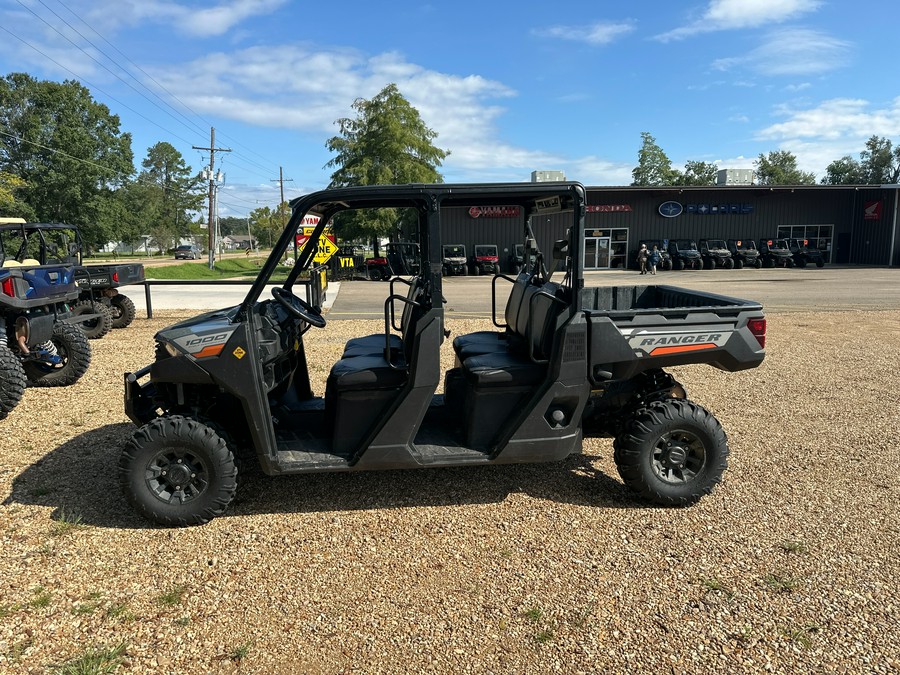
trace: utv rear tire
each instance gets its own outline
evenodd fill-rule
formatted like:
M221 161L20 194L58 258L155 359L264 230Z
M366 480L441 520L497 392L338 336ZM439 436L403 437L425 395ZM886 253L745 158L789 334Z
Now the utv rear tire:
M762 261L759 259L757 259L753 264L756 269L761 269L763 265L762 266Z
M825 266L825 262L821 260L819 260L815 263L817 268L822 268Z
M684 261L679 259L674 264L675 271L676 270L680 271L684 270L685 266L685 262Z
M665 271L670 271L674 268L673 267L671 260L667 260L669 261L664 262L661 268Z
M744 264L745 263L741 260L733 260L733 268L739 270L743 268Z
M653 403L637 412L614 442L614 458L620 475L627 486L649 501L660 505L679 506L691 504L712 491L726 469L729 452L726 434L714 416L702 407L690 401L671 399Z
M795 263L796 267L801 268L805 268L807 264L805 260L796 260Z
M72 308L72 315L77 316L81 316L87 314L100 314L98 318L90 320L77 324L88 339L99 339L105 336L112 328L113 318L111 313L107 306L102 303L89 300L83 300L76 303Z
M50 341L63 361L59 367L54 367L32 361L23 362L23 368L29 383L33 386L53 387L58 386L67 386L76 383L88 369L91 359L91 347L82 329L72 324L58 323L54 326Z
M14 409L23 396L27 381L22 365L18 358L5 343L0 343L0 420L5 419L10 412Z
M724 261L723 265L724 269L728 269L728 270L732 269L736 267L735 261L732 259L728 258Z
M203 524L224 513L233 500L237 489L237 469L233 454L223 439L210 427L190 418L179 416L168 416L155 419L137 430L123 450L119 463L119 479L126 499L141 515L160 525L180 527Z
M131 324L136 316L136 309L134 303L129 297L119 294L114 296L111 300L112 328L117 329L125 328Z

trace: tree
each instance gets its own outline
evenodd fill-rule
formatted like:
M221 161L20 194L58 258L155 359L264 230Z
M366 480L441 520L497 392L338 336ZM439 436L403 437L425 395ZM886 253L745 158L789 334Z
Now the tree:
M632 171L633 181L632 186L658 186L673 185L679 173L672 168L672 164L670 159L656 142L655 138L648 132L641 132L642 146L638 155L638 165Z
M821 180L822 184L840 185L855 184L860 184L865 183L861 177L861 168L856 160L850 156L846 155L840 159L832 161L826 168L826 174Z
M770 151L768 155L760 154L756 163L756 173L760 185L810 185L816 182L815 175L811 172L802 172L797 166L797 159L790 151Z
M253 235L262 245L263 241L268 247L272 247L283 230L281 216L278 210L267 207L260 207L250 212L249 219Z
M400 93L394 83L388 85L372 99L356 99L351 107L357 112L356 118L342 118L336 121L340 129L339 134L326 141L326 148L337 155L325 165L336 169L331 176L330 187L417 183L437 183L443 181L438 169L449 152L432 145L438 134L426 126L419 114ZM339 218L340 228L345 238L364 236L376 238L393 234L407 212L394 209L377 209L364 212L348 212Z
M673 171L675 175L673 185L694 186L711 186L715 185L718 171L718 167L716 164L699 161L686 161L684 172Z
M146 191L146 197L153 204L147 204L143 211L152 206L153 218L145 218L146 224L162 238L168 232L168 237L174 242L183 237L198 234L191 229L192 222L190 212L199 210L202 206L204 194L201 178L185 162L180 152L167 142L159 142L148 149L147 157L141 162L143 170L138 177L138 181L154 189Z
M821 183L829 184L865 184L869 185L896 184L900 181L900 146L893 148L890 140L885 138L873 136L867 140L864 150L860 152L859 161L847 155L829 164Z
M106 220L109 210L102 207L104 200L114 199L114 189L122 185L134 172L130 133L119 133L119 116L112 115L106 106L95 102L87 89L75 81L56 82L39 81L24 73L14 73L0 79L0 127L5 133L0 136L0 169L16 175L26 183L19 191L21 200L30 206L38 219L79 225L86 239L98 242L113 238L115 223Z
M17 199L15 192L25 186L25 182L16 175L4 171L0 171L0 216L15 216L29 219L33 212L30 207Z

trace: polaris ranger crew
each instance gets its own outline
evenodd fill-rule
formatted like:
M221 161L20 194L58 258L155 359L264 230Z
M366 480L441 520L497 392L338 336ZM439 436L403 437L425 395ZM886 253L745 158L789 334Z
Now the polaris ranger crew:
M700 239L698 243L703 265L705 269L713 269L717 268L732 269L734 266L734 262L724 240L712 239Z
M724 430L712 414L689 399L685 390L664 368L701 362L731 372L757 366L764 358L766 321L759 303L663 286L585 287L582 251L586 197L581 183L540 183L372 186L324 190L293 200L291 219L241 305L202 314L158 332L153 362L125 378L125 411L139 427L120 454L119 479L128 501L149 520L166 525L197 525L224 513L235 496L238 457L257 463L267 475L558 461L581 450L584 435L612 436L617 468L625 484L647 501L672 506L691 504L712 490L726 469L729 450ZM307 356L307 345L327 339L327 317L297 294L299 274L309 267L326 223L344 210L406 208L417 221L420 249L419 273L411 278L393 278L384 309L384 332L351 338L330 368L322 396L315 394ZM465 208L498 204L518 206L526 266L517 276L494 275L491 285L495 329L459 335L451 341L456 365L443 371L440 351L452 328L444 314L441 267L443 220ZM299 223L314 215L319 221L285 282L265 297L265 289Z
M682 239L669 240L669 252L674 270L682 270L686 269L699 270L703 268L703 261L699 250L696 243L692 240Z
M825 263L824 257L821 251L815 248L809 248L807 239L800 239L792 238L787 240L788 247L791 252L795 266L802 268L812 264L819 268L824 267Z
M793 256L785 239L759 239L759 245L760 257L762 261L762 266L768 268L781 267L790 268L794 266Z

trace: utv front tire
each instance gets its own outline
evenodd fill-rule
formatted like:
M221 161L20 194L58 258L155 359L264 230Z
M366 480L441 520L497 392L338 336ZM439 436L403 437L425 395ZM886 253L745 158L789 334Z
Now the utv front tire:
M85 321L78 324L88 339L99 339L105 336L113 328L113 318L109 309L102 303L89 300L81 300L72 307L72 315L77 316L81 316L87 314L95 314L99 315L97 318Z
M27 380L22 365L16 356L5 343L0 343L0 420L5 419L19 402L24 394Z
M674 399L652 403L649 407L639 410L614 442L614 458L620 475L627 486L649 501L665 506L682 506L691 504L712 491L726 469L729 452L726 434L714 416L702 407L690 401Z
M61 364L51 365L36 361L26 361L23 366L27 379L32 386L52 387L57 386L67 386L75 383L82 377L89 367L91 359L91 350L89 342L81 328L72 324L58 323L54 326L50 341L57 354L61 359Z
M168 416L155 419L137 430L123 450L119 464L120 483L127 500L141 515L158 524L166 526L186 526L203 524L224 513L234 498L237 487L237 470L234 456L224 440L210 427L195 420L180 416Z
M111 299L112 329L120 329L129 326L133 321L136 315L136 308L133 301L128 297L120 294L115 296Z

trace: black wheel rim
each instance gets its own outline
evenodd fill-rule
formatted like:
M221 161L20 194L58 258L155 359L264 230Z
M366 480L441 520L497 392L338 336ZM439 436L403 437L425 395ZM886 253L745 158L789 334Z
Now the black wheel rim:
M147 465L145 476L146 484L153 495L162 502L169 504L185 504L199 498L209 485L209 473L207 465L198 455L182 449L166 449L156 454Z
M684 430L674 430L662 435L653 447L652 466L654 473L661 481L671 484L684 484L694 480L706 464L706 449L701 439L694 433Z

